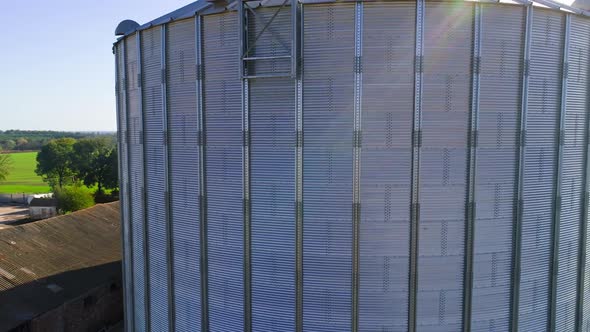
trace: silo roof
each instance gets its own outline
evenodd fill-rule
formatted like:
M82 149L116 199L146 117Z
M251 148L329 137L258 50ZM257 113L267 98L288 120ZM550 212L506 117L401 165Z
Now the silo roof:
M163 24L173 20L176 20L190 17L195 15L199 11L211 5L211 3L207 1L203 0L199 0L178 9L162 16L144 24L139 26L138 30L149 28L149 27Z
M178 20L188 18L193 16L199 12L210 7L215 6L215 3L207 0L199 0L194 2L141 25L137 28L128 32L116 40L118 41L137 31L164 24L174 20ZM586 3L590 0L577 0L570 6L558 0L470 0L464 0L468 2L497 3L508 3L526 5L531 4L556 10L561 10L590 17L590 12ZM298 0L302 3L321 3L341 1L355 1L353 0ZM278 2L271 0L256 1L262 6L282 5L282 1ZM235 2L235 0L228 0L229 4ZM225 8L232 7L224 3Z

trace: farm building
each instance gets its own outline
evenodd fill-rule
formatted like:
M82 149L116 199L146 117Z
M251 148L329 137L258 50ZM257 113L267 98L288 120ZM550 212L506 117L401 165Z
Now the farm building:
M116 324L123 318L121 282L120 223L119 202L97 205L91 208L56 217L2 229L0 239L0 331L21 332L73 331L98 331L105 327Z
M53 198L33 198L29 203L29 215L31 219L44 219L53 217L57 215L57 199Z
M201 0L142 25L126 20L116 30L122 36L115 44L123 224L126 325L128 331L365 332L383 331L438 332L477 331L590 331L590 301L587 226L588 219L590 19L587 11L546 0L501 2L493 1L342 1L318 0L211 1Z

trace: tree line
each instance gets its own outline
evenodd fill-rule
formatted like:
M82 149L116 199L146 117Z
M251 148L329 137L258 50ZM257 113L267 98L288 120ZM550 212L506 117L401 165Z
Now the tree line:
M55 190L60 188L80 182L89 187L97 186L97 193L103 194L105 190L115 190L118 186L118 164L116 140L112 137L98 137L77 139L71 138L61 138L52 140L42 146L36 158L37 162L36 173Z
M40 151L37 155L37 166L35 172L46 182L50 185L55 196L58 200L58 209L63 213L72 212L92 206L96 203L108 202L118 199L118 161L116 141L114 137L106 136L76 139L72 138L60 138L52 140L42 146Z
M72 132L50 131L8 130L7 130L5 131L0 131L0 151L23 151L40 150L42 146L50 142L51 140L61 138L72 138L77 139L104 136L115 136L115 133L95 132Z

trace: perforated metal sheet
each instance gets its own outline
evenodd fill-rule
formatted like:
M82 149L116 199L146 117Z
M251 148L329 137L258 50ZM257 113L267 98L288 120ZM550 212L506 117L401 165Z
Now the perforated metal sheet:
M564 249L564 256L560 256L559 282L563 280L567 301L565 317L567 318L567 327L572 326L571 311L575 297L581 295L587 304L588 299L585 294L577 294L575 283L580 281L572 277L576 272L576 266L579 252L587 248L580 248L575 238L579 236L583 220L585 183L586 163L588 107L588 88L590 81L589 73L590 53L590 40L586 37L590 36L590 21L572 16L570 25L568 72L564 145L564 171L562 191L562 213L568 213L567 217L562 214L561 235L560 243ZM558 294L562 291L558 283ZM585 285L584 293L589 289ZM580 319L584 322L585 314ZM560 319L557 326L562 326Z
M144 223L145 209L143 193L144 182L143 153L143 142L139 139L143 128L142 115L140 111L140 98L137 79L138 73L136 35L131 35L125 41L126 72L127 112L127 123L129 146L129 173L130 191L129 195L130 205L130 221L132 225L133 259L134 306L133 310L136 329L145 329L146 318L145 309L147 303L145 291L146 283L146 267L144 263L145 258Z
M242 331L244 327L244 319L243 232L244 224L242 194L242 176L241 87L238 68L239 55L237 16L235 12L224 14L205 16L203 29L204 53L204 70L205 74L204 91L207 156L206 162L207 174L209 280L209 298L210 332Z
M474 284L472 306L472 331L490 331L491 326L499 330L509 330L512 269L512 235L514 224L518 164L518 139L521 98L521 89L525 9L517 7L500 7L488 5L482 7L482 22L480 76L479 115L475 193L476 199L474 249ZM506 29L496 29L499 25Z
M411 151L414 75L414 38L409 38L415 31L415 3L407 2L364 3L364 13L362 67L363 72L361 186L360 194L361 200L359 322L359 331L407 330L408 304L409 235L411 184Z
M584 199L585 152L586 148L585 140L587 120L587 108L586 98L588 82L587 64L588 60L588 28L570 21L569 44L565 46L569 55L565 60L569 67L566 79L565 92L565 111L563 141L563 157L561 169L562 179L559 191L561 201L559 235L557 290L556 329L560 331L576 331L576 315L577 305L579 245Z
M257 331L287 331L295 329L295 163L295 82L289 78L249 80L250 96L249 100L251 148L250 153L251 220L252 294L252 330ZM254 39L271 19L277 8L262 8L256 11L256 15L249 13L249 45L253 45L250 56L269 57L290 54L291 39L290 8L283 8L255 44ZM284 73L290 71L290 59L248 61L248 74L263 74Z
M456 6L445 3L426 3L425 15L424 66L422 97L422 143L420 169L420 201L417 318L420 331L456 331L461 328L462 299L463 291L464 235L466 196L466 179L471 77L472 6ZM441 14L448 16L448 20L440 21Z
M304 238L303 259L304 270L303 319L304 331L351 331L352 223L352 183L354 64L354 4L335 4L304 7L304 41L303 108L304 118L303 197Z
M519 323L520 329L527 331L543 330L547 328L549 304L552 244L552 236L555 182L560 105L561 77L563 41L563 16L555 12L534 8L533 21L527 118L526 144L524 172L524 194L522 226L522 252Z
M251 199L252 217L251 221L252 239L252 327L254 331L293 331L295 324L295 219L294 187L295 176L295 134L294 85L291 79L252 80L250 84L251 176Z
M159 331L168 329L168 274L167 243L168 239L165 194L167 190L165 180L165 164L164 135L165 127L161 85L162 79L161 75L162 71L161 55L162 49L161 26L143 31L141 37L142 59L142 86L144 125L146 181L146 205L148 232L148 247L150 286L150 325L152 329Z
M127 137L127 128L126 95L124 79L125 73L124 43L120 43L115 48L116 82L115 88L117 108L117 131L119 171L120 211L121 216L122 238L123 274L125 309L126 314L125 321L125 325L130 330L133 325L133 307L132 252L131 229L129 209L129 196L128 187L129 181Z
M197 111L195 41L195 19L189 19L169 24L167 32L167 75L169 140L170 172L170 199L171 206L173 274L175 311L175 330L190 332L201 326L200 243L200 236L199 169L199 157Z

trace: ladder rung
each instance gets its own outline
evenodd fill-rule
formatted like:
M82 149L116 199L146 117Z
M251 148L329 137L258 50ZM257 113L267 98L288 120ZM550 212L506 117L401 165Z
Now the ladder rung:
M252 57L246 57L242 59L245 61L264 60L281 59L291 58L291 55L283 55L279 56L270 56Z

